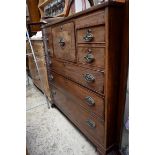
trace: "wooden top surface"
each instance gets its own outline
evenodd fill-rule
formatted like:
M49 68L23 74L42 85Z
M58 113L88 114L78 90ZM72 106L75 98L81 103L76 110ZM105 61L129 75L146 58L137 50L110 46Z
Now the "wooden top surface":
M42 29L46 27L48 27L52 25L54 25L58 23L60 23L67 20L81 16L84 14L90 13L90 12L102 9L106 7L114 5L112 6L119 6L125 4L122 2L110 1L106 1L108 2L105 2L101 4L91 7L83 11L81 11L70 16L66 17L62 19L59 19L55 21L50 22L46 24L41 27Z

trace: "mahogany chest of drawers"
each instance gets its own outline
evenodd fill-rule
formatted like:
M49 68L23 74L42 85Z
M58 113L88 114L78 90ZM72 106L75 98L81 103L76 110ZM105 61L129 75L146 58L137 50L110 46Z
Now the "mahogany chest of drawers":
M120 74L120 68L122 23L122 12L123 4L116 2L107 2L84 11L54 22L46 24L42 28L48 74L48 78L50 85L52 101L52 104L56 105L95 146L100 153L104 155L109 154L113 151L118 148L119 143L116 136L117 134L117 115L119 104L118 98L119 94Z

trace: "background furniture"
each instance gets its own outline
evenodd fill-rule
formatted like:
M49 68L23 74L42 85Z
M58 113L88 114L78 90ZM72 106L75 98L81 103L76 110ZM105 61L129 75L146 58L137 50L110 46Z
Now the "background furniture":
M121 66L121 62L125 60L122 54L123 28L124 7L123 3L109 1L73 15L61 20L46 24L42 29L43 35L46 58L49 84L50 84L52 102L51 103L57 106L80 130L97 148L100 153L104 155L118 152L120 141L117 137L120 137L121 123L123 119L118 113L124 107L123 103L119 103L120 96L119 91L122 94L126 93L125 89L120 89L122 77L120 75L126 66Z
M31 40L32 44L35 54L37 61L37 62L39 69L42 79L43 83L43 88L41 85L41 81L38 74L37 69L35 64L34 59L32 54L29 54L30 53L32 53L30 47L29 43L27 41L27 52L29 55L28 56L28 66L32 80L35 85L43 92L45 92L45 93L49 100L51 100L49 87L47 75L47 71L46 67L45 58L44 54L43 43L42 39L34 39L36 40ZM45 90L42 90L43 89Z

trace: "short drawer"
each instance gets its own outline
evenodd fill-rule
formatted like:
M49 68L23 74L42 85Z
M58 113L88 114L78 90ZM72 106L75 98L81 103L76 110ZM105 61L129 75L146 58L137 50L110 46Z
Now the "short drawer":
M101 26L96 26L92 27L84 28L77 30L77 43L95 43L99 44L101 43L105 43L105 26L103 25L99 25Z
M66 24L62 24L56 27L52 28L53 43L54 51L54 56L57 58L66 60L71 61L73 61L74 62L76 57L75 52L75 44L74 27L74 23L72 22Z
M80 105L92 113L95 113L93 114L97 115L103 119L104 119L104 98L101 97L85 88L84 88L77 84L69 80L68 80L61 76L53 72L52 73L53 78L52 83L52 85L56 86L58 88L63 91L69 92L72 96L77 102Z
M81 63L86 65L99 67L104 68L105 56L105 48L103 47L96 47L86 46L88 47L83 46L79 46L78 49L77 59L78 63Z
M52 89L54 95L53 96L54 101L55 103L62 112L78 127L88 138L94 142L102 145L103 147L104 143L104 121L97 117L92 116L92 115L81 107L76 101L72 99L71 94L70 94L67 92L62 91L53 86Z
M60 74L82 85L88 88L101 94L105 93L104 92L104 73L102 71L98 71L93 69L89 69L82 66L76 65L72 63L56 61L57 60L52 60L52 70L56 71L55 72Z

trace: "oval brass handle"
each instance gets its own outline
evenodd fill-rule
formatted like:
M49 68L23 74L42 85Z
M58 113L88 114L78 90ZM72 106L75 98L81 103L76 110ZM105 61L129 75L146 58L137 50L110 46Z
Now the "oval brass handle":
M59 41L59 43L60 47L64 47L65 46L65 42L63 38L62 37Z
M93 98L89 96L86 96L85 98L85 102L86 101L88 105L92 106L95 105L95 102Z
M83 36L84 41L88 42L92 41L94 37L92 33L91 34L91 29L88 29L84 37Z
M96 126L95 122L90 119L87 119L86 122L87 125L92 128L95 128Z
M84 57L87 63L90 63L94 61L94 57L93 54L89 53L87 53L85 57L84 55Z
M88 73L87 72L84 76L85 80L88 82L94 82L95 80L94 76L92 74Z

